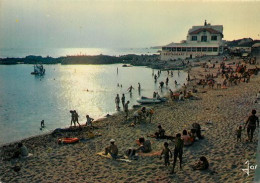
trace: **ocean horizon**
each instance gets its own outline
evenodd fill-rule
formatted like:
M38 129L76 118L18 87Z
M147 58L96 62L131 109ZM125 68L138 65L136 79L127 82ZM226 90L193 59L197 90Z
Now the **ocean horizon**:
M74 55L72 56L81 55L101 55L117 56L131 54L142 55L140 54L147 55L158 54L159 49L151 48L0 48L0 58L20 58L25 57L31 55L46 57L48 56L56 58L59 57L65 56L69 56Z

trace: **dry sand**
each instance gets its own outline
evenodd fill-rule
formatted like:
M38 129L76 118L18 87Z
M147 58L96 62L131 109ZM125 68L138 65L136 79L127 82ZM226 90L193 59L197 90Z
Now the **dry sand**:
M23 141L33 155L33 157L15 162L11 161L0 161L0 177L2 182L22 182L26 183L33 182L58 182L62 183L73 182L167 182L198 182L213 183L217 182L221 183L228 182L253 182L254 174L254 170L250 171L249 177L241 169L246 168L245 161L249 160L251 164L255 164L256 160L257 136L256 132L252 143L247 142L246 130L242 134L242 142L236 142L235 130L243 121L243 124L254 107L257 111L258 117L260 113L260 104L254 104L253 102L260 85L260 77L253 75L249 83L242 82L236 86L229 87L228 89L211 89L198 87L199 93L195 94L202 100L187 100L180 102L167 102L161 105L154 105L155 112L152 123L143 122L133 127L128 126L133 120L124 123L122 112L95 123L96 128L94 132L98 132L103 135L87 141L69 145L59 145L57 142L58 137L53 137L49 135L40 136ZM153 133L157 130L157 125L161 124L166 131L166 135L174 135L180 132L184 129L190 129L193 122L199 123L208 130L202 132L206 139L196 141L191 147L184 147L183 161L183 168L182 172L176 165L176 173L172 175L170 173L171 167L165 167L164 162L157 157L142 157L130 163L107 159L97 156L96 153L101 151L108 145L111 138L115 139L121 155L129 147L137 147L134 139ZM210 167L208 171L194 171L189 167L196 162L202 155L206 156L210 162ZM151 138L146 138L151 140L153 151L161 150L166 140L158 140ZM191 69L191 79L195 76L198 78L199 74L212 73L213 69L206 72L201 67L197 67ZM70 132L63 136L80 137L78 138L87 137L87 130L86 128L81 132ZM21 170L17 173L11 169L16 165L21 165ZM168 140L170 149L173 150L174 146L173 142ZM213 121L213 125L206 125L207 119ZM203 94L201 91L207 91Z

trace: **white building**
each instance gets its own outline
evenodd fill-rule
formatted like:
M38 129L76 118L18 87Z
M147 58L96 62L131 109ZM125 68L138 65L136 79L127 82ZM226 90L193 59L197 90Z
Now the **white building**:
M188 31L187 40L183 41L180 43L171 43L167 45L162 47L162 50L160 56L161 56L161 60L165 60L165 61L169 60L184 59L189 58L200 57L206 55L218 55L222 53L223 53L223 44L222 40L223 36L223 26L221 25L214 25L208 24L205 20L204 26L194 26Z

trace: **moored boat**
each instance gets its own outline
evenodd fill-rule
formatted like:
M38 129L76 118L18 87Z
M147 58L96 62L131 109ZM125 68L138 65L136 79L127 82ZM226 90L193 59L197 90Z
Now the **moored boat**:
M34 65L34 71L30 73L33 75L37 75L41 76L45 74L45 68L44 70L43 65L39 64L35 64L37 65Z
M142 96L141 98L137 100L138 103L145 104L159 103L167 101L166 100L166 98L152 98L144 97Z

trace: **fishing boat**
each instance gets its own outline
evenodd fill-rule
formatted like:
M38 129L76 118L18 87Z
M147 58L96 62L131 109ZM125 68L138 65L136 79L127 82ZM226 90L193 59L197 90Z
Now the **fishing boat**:
M164 98L152 98L144 97L142 96L141 98L137 100L138 103L143 104L148 104L159 103L164 102L168 99Z
M42 64L38 64L34 65L34 71L30 73L33 75L37 75L41 76L45 74L45 69L44 69Z

